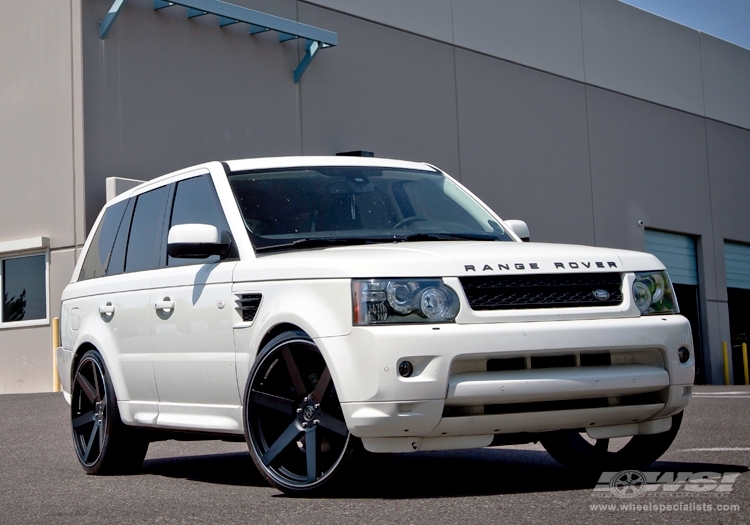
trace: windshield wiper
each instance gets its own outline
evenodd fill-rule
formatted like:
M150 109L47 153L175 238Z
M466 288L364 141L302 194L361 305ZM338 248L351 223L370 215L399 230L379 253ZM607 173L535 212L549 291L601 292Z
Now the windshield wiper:
M305 238L292 240L288 242L275 244L271 244L260 246L255 246L255 252L263 252L296 248L315 248L333 246L344 246L359 245L379 243L389 243L400 239L392 237L322 237L320 238Z
M492 241L503 241L495 235L483 233L449 233L441 232L439 233L421 233L409 235L403 237L399 237L397 241L410 242L428 241L441 240L469 240Z
M500 241L504 240L492 234L472 233L420 233L403 236L395 235L390 235L374 237L335 237L303 238L272 244L260 244L256 237L255 246L255 252L266 252L293 249L303 249L336 246L349 246L382 243L431 241L458 240Z

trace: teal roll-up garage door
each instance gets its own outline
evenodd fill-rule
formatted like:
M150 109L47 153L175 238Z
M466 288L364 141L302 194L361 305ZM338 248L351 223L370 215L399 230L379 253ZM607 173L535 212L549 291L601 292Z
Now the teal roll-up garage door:
M725 254L726 276L727 288L733 288L750 289L750 245L737 243L725 242L724 246Z
M696 244L694 238L690 236L651 230L645 230L645 237L646 251L658 257L668 270L672 282L677 284L698 285L698 277L696 251Z

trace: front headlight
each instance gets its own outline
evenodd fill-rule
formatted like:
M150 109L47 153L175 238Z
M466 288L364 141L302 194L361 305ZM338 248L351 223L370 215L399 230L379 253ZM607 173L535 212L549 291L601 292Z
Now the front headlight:
M454 321L459 309L459 299L455 292L439 279L354 279L352 283L353 305L353 320L355 325L364 325L425 322L437 323Z
M632 287L634 302L642 314L647 315L655 315L667 313L679 313L679 309L676 297L670 280L666 271L657 271L653 272L636 272L636 278Z

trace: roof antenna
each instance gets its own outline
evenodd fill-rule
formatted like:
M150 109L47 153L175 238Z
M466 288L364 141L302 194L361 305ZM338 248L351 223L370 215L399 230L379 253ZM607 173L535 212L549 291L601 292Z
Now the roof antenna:
M374 152L370 151L358 150L354 150L356 151L352 151L342 152L336 153L336 156L341 156L362 157L375 157Z

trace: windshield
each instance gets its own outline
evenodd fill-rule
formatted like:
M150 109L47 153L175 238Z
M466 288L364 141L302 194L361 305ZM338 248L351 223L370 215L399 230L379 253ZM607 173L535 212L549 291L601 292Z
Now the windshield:
M506 241L513 240L484 208L452 181L438 172L401 169L361 167L308 167L244 172L229 174L229 182L256 250L262 250L324 246L328 244L360 244L378 242L469 239L473 240Z

